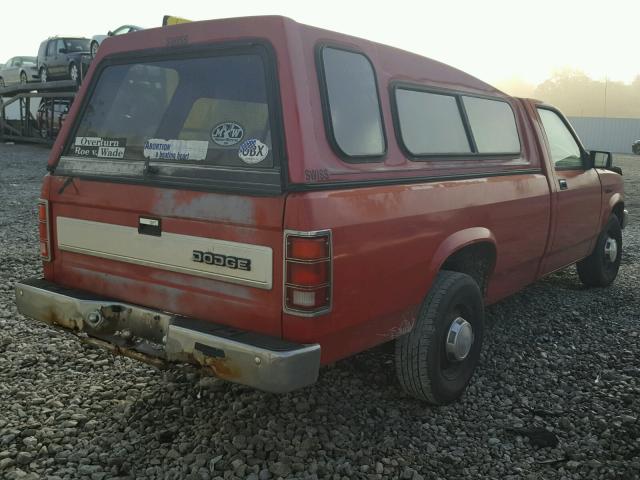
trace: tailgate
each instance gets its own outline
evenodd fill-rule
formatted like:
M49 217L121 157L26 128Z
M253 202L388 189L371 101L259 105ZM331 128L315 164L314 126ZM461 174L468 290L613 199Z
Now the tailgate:
M67 287L81 289L129 302L186 316L279 336L281 332L281 275L282 221L284 197L257 197L207 192L182 191L135 185L107 183L75 179L61 194L57 194L66 177L50 177L51 185L50 209L53 246L53 281Z

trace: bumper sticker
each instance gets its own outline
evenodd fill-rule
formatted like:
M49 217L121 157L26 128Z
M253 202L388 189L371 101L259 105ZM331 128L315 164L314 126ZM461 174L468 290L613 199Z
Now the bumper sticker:
M211 132L211 138L217 145L224 146L231 146L240 142L244 135L244 130L242 126L234 122L224 122L216 125Z
M256 164L264 160L267 156L269 151L268 146L257 139L250 139L242 143L238 151L239 158L248 164Z
M192 140L181 140L173 139L169 140L159 139L150 139L145 142L143 151L144 157L153 160L159 159L162 160L196 161L206 159L208 148L208 141Z
M124 158L126 143L126 139L124 138L81 137L77 137L76 136L72 153L78 156L104 158L113 158L120 159Z

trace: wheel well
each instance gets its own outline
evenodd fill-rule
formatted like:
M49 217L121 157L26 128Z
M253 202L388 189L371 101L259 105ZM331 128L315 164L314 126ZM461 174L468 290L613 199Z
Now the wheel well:
M489 277L492 273L496 258L496 251L494 245L488 242L479 242L464 247L450 255L441 266L441 270L448 270L466 274L472 277L478 284L483 295L486 294L486 290Z
M619 202L613 207L612 212L617 217L620 224L621 226L623 222L624 212L624 204L623 202Z

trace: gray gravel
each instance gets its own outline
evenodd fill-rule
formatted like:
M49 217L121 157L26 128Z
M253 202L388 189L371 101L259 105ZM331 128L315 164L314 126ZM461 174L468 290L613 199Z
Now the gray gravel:
M640 157L617 158L624 171L632 224L624 233L625 253L620 274L613 288L584 290L573 270L558 273L487 310L488 332L481 365L464 399L451 407L431 408L402 395L395 380L390 348L379 348L322 370L317 386L279 397L205 377L188 368L164 372L78 343L75 338L18 315L13 302L13 282L39 273L35 208L48 151L39 147L0 144L0 478L85 478L95 480L107 478L273 479L278 478L382 479L461 478L524 478L529 479L640 478L640 297L638 293L640 266Z

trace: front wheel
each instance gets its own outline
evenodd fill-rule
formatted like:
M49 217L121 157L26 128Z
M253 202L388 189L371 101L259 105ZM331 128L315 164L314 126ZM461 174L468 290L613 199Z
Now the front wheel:
M27 75L25 72L21 72L20 75L20 84L24 84L23 85L27 84L28 80Z
M99 46L99 44L95 41L94 40L91 44L90 48L91 58L95 58L97 54Z
M48 80L48 72L46 68L44 67L43 66L40 70L40 80L42 83L46 83Z
M4 88L5 87L5 83L3 78L0 77L0 88Z
M450 271L441 271L424 301L412 331L396 340L395 362L398 380L405 391L416 398L438 405L448 404L456 400L462 395L472 376L479 361L483 335L484 310L482 294L476 282L469 275Z
M622 232L619 220L614 214L609 219L603 230L598 237L594 250L589 256L577 263L577 269L579 277L583 284L590 287L604 287L610 285L615 279L619 270L622 252Z

